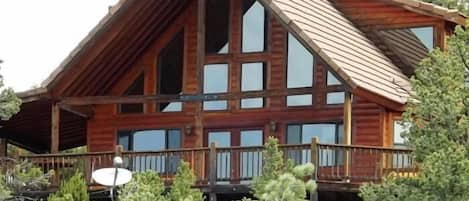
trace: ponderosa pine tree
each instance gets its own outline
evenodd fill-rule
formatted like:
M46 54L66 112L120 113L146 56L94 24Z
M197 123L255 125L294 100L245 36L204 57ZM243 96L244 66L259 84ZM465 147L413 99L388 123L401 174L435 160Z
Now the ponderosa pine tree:
M3 78L4 77L0 75L0 119L2 120L6 120L10 119L13 115L19 112L21 103L21 100L17 97L12 88L4 86ZM0 64L4 61L0 60Z
M195 182L196 178L193 173L189 166L189 163L182 161L181 162L177 170L177 173L174 179L170 190L166 197L168 201L203 201L204 197L201 191L197 189L192 188Z
M469 0L423 0L423 1L439 5L445 7L453 9L457 9L466 14L466 15L469 14L468 6L469 4Z
M369 184L362 187L360 194L366 201L396 201L400 200L413 201L465 201L469 200L469 151L469 84L467 80L469 69L469 27L457 27L454 36L449 38L447 51L434 50L426 60L422 61L411 81L414 94L410 100L405 115L405 121L411 125L408 132L404 134L408 144L415 149L414 157L420 164L420 172L415 177L403 178L389 178L382 184Z

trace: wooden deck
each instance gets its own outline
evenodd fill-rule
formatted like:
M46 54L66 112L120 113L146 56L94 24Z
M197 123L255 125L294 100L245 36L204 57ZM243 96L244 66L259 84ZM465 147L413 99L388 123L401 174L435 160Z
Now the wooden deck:
M19 160L28 160L41 167L45 171L54 170L58 173L53 183L57 184L61 176L72 173L77 170L82 171L91 188L98 186L91 178L91 172L97 169L112 166L112 159L117 154L123 158L125 168L138 172L151 170L159 172L160 176L169 184L181 160L188 161L197 179L196 186L207 192L241 193L249 191L249 184L253 178L262 174L262 166L264 162L262 158L264 147L236 147L218 148L213 144L209 147L193 148L173 150L138 152L124 151L120 153L116 152L99 152L79 154L49 154L25 156L21 156ZM290 159L296 164L313 163L317 168L314 176L319 184L319 190L356 192L360 183L365 182L380 182L383 177L390 174L397 176L413 176L418 170L410 155L413 150L365 146L312 143L313 144L289 145L279 145L285 159Z

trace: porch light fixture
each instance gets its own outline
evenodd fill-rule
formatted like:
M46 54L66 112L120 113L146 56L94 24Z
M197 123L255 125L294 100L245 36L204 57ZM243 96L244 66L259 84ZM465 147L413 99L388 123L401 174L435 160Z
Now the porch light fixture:
M193 129L192 125L186 125L184 131L187 136L189 136L193 135Z
M275 131L276 133L277 127L277 123L273 121L270 121L269 125L270 129L270 132L274 133Z

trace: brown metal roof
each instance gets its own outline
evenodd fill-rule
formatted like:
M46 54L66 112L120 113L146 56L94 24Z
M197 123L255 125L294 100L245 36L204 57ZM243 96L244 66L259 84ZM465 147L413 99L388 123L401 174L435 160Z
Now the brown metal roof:
M359 87L398 103L404 104L409 96L408 92L410 88L409 80L391 60L387 57L357 28L339 11L328 0L317 0L313 1L301 0L283 1L285 0L263 0L264 4L274 12L302 42L324 59L333 70L353 89Z

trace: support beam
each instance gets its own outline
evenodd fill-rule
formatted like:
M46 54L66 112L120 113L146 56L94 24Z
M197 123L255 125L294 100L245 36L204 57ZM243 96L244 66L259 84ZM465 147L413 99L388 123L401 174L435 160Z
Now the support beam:
M320 93L328 91L328 89L299 88L294 88L292 89L271 89L258 92L259 91L247 92L235 92L215 94L206 94L198 93L200 94L166 95L146 95L124 96L98 96L76 97L70 97L64 98L60 101L60 105L78 106L107 104L117 104L138 103L157 102L155 103L168 102L198 102L220 100L227 100L251 98L270 97L278 97L294 95L300 95L310 93ZM344 87L338 87L333 91L340 91L344 90Z
M60 127L59 129L60 121L60 108L58 104L54 103L52 106L51 119L51 134L50 153L58 153L59 149L59 135Z
M7 147L8 143L7 139L3 138L0 138L0 157L7 157Z
M352 96L351 92L347 91L346 90L345 95L343 118L343 144L347 145L351 145L352 127ZM345 176L348 178L350 175L350 164L351 160L350 153L349 151L345 151L344 159L345 171Z

